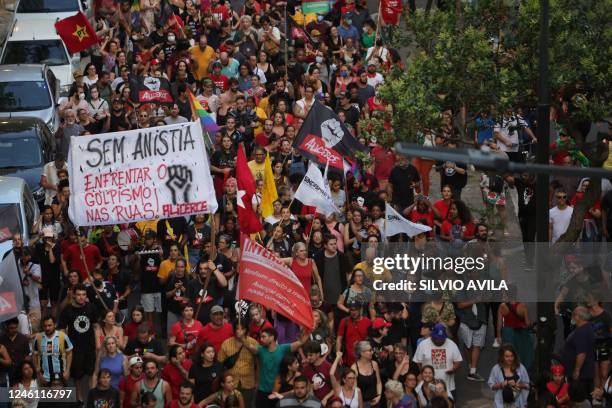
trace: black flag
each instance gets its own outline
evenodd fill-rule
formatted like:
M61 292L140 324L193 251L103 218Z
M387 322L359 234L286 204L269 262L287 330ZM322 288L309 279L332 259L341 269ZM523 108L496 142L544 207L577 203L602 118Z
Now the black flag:
M298 148L306 158L322 165L329 163L330 168L343 171L343 158L350 158L354 157L357 151L366 152L367 148L358 141L330 108L317 101L315 101L304 121L296 138L295 138L293 147Z

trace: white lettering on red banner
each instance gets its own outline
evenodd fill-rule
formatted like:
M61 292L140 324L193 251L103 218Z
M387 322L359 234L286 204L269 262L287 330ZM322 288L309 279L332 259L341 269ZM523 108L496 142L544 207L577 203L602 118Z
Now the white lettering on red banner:
M104 134L72 137L69 155L69 168L71 184L69 215L75 225L84 226L123 223L215 212L217 206L200 124L193 122L188 123Z
M329 162L329 166L341 169L343 169L343 160L339 153L332 149L326 147L325 142L319 137L308 133L299 147L320 159L319 163L324 163Z
M143 103L152 102L170 103L174 101L169 91L161 89L163 90L141 90L139 93L139 102Z

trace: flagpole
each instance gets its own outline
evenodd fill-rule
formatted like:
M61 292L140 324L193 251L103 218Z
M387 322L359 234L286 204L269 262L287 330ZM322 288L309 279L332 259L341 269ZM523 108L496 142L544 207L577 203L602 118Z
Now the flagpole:
M376 47L376 41L378 37L379 30L380 24L380 18L382 2L384 0L380 0L379 3L377 16L376 27L374 42L374 47Z
M285 2L284 10L285 24L285 53L284 57L285 67L285 79L288 79L288 43L290 36L288 30L288 19L287 6L287 2Z

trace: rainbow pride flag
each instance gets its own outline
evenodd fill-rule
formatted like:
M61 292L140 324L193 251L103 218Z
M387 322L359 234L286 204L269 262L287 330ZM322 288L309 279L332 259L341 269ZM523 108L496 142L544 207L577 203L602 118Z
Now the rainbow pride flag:
M219 127L214 119L211 114L206 111L202 106L193 93L189 92L190 103L192 109L192 113L195 119L196 116L199 117L203 130L213 137L220 128Z

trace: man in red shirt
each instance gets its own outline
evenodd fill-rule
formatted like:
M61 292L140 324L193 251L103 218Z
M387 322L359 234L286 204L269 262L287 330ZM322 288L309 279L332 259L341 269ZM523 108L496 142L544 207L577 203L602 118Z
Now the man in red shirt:
M233 330L232 325L224 320L224 311L222 307L218 305L216 305L211 308L211 320L203 329L202 333L204 341L212 344L218 354L222 344L227 339L233 337Z
M170 408L196 408L199 406L194 403L193 399L194 393L194 386L190 381L186 381L182 383L181 382L180 386L178 399L174 399L168 406Z
M62 265L65 275L67 275L69 271L74 269L78 270L83 281L89 281L89 274L95 269L101 268L103 259L97 246L88 243L86 235L85 237L82 231L78 239L80 243L75 243L67 247L67 248L62 257ZM85 262L83 262L83 254L84 256ZM80 247L82 245L82 253Z
M194 308L192 304L188 304L183 307L182 314L182 319L171 327L168 343L169 346L176 344L183 346L188 357L204 342L203 326L202 323L194 318Z
M143 362L142 358L138 356L135 356L129 359L129 375L125 376L120 379L119 386L120 400L123 400L123 407L129 407L131 403L130 401L132 392L136 383L137 383L144 378L143 369Z
M379 183L379 188L382 190L386 190L390 174L396 162L396 157L393 151L380 145L376 145L372 150L371 154L374 159L374 175L377 179Z
M265 147L269 145L273 134L273 123L272 119L267 118L264 122L264 126L262 131L258 133L255 137L255 141L258 146Z
M212 72L208 78L212 80L215 87L215 94L219 95L220 94L227 91L229 88L229 78L221 73L222 65L220 61L215 61L212 65Z
M329 399L333 396L330 373L331 365L321 354L321 344L315 341L308 341L303 348L307 362L304 366L302 372L307 377L308 377L313 387L313 393L321 402L324 407Z
M362 315L362 306L354 301L349 301L347 305L349 309L349 316L342 319L339 325L337 334L336 349L344 352L344 361L345 365L350 366L355 362L355 351L354 347L357 342L366 340L371 323L370 319Z

